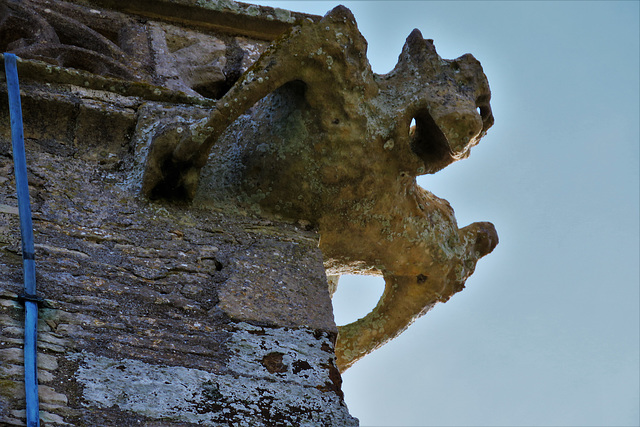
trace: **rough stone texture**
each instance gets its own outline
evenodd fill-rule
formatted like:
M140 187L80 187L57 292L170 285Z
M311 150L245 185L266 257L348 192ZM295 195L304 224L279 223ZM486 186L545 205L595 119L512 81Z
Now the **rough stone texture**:
M113 407L155 418L178 419L186 423L201 424L218 423L237 426L261 425L259 418L266 425L350 425L354 421L341 409L340 402L325 392L339 392L340 384L327 379L340 378L333 363L332 341L326 333L319 338L309 329L267 328L240 323L230 337L228 344L231 357L228 363L229 372L215 374L204 370L174 366L159 366L132 359L116 360L85 352L69 354L65 359L78 364L77 380L83 386L82 396L85 401L95 402L108 413ZM335 417L327 424L326 412L344 413L342 418ZM297 412L305 408L310 412L301 418Z
M142 189L152 198L187 199L199 204L220 205L224 200L266 215L303 221L319 229L326 268L332 274L383 274L387 283L385 293L374 311L360 321L341 327L337 345L338 365L342 371L401 332L438 301L446 301L463 287L479 259L492 251L499 241L493 224L479 221L459 230L450 204L416 185L415 176L435 172L468 155L493 123L489 86L479 62L468 54L454 60L440 59L431 40L425 40L417 29L409 35L396 67L386 75L373 74L366 57L366 42L359 32L351 12L338 6L318 22L302 22L276 41L219 101L210 113L167 122L152 139Z
M262 218L233 209L150 201L139 190L143 167L139 160L148 149L149 132L173 110L195 115L226 90L218 79L246 69L265 47L269 32L259 39L196 25L185 28L177 17L204 10L211 15L220 14L207 3L200 7L183 2L177 16L144 17L88 2L4 1L0 3L0 46L29 58L18 62L21 87L30 190L35 237L38 291L47 301L39 311L38 367L42 425L141 425L154 426L183 425L358 425L344 404L334 352L336 331L316 230L297 224ZM0 293L0 425L25 425L22 359L23 309L17 298L22 289L20 242L6 90L0 82ZM265 15L270 9L237 5L235 26L261 21L264 28L273 28ZM103 47L139 55L136 64L128 56L105 61ZM126 51L127 34L149 49ZM203 62L190 69L184 65L200 51ZM93 36L98 46L76 46L88 34ZM82 59L102 60L113 67L101 68ZM51 35L46 44L38 30ZM135 0L128 7L141 7Z
M468 154L492 124L489 86L478 61L470 55L444 61L417 30L410 34L395 70L385 76L372 73L366 58L366 44L348 10L339 6L323 18L220 0L79 0L72 2L37 0L0 0L0 48L18 54L31 196L35 230L38 288L47 301L40 311L39 360L42 420L50 425L356 425L343 403L339 372L401 332L416 318L463 288L477 261L498 243L491 223L476 223L459 230L449 203L416 186L415 176L435 172ZM22 287L19 233L5 91L0 87L0 169L0 356L0 424L24 424L21 354L23 313L16 297ZM329 302L338 274L383 274L387 287L377 307L362 320L336 328Z
M46 297L47 307L40 310L39 357L43 419L79 425L129 425L139 421L162 420L162 425L206 422L239 425L354 424L343 405L333 351L336 332L315 232L298 230L295 226L188 207L150 204L119 186L126 174L118 170L118 161L108 162L111 152L102 159L73 158L49 152L39 141L29 138L27 147L34 218L39 293ZM21 288L19 229L15 213L3 213L0 229L2 282L1 347L3 364L1 401L2 422L19 425L23 412L21 354L23 311L16 298ZM264 366L263 357L277 351L286 354L284 372L270 373ZM2 206L15 206L13 176L8 172L0 188ZM1 169L11 170L7 139L2 139ZM244 306L223 304L234 299L250 302ZM153 388L154 398L136 393ZM160 396L171 396L171 401L158 404ZM116 383L130 395L124 395L113 388ZM274 398L278 390L288 398ZM214 403L207 393L219 396ZM99 390L109 390L96 399ZM296 372L295 366L309 367Z
M195 97L217 98L224 94L269 44L263 39L271 39L289 27L291 22L308 16L251 5L241 5L235 2L155 1L151 10L145 7L145 2L119 2L99 1L82 3L108 4L116 10L111 10L58 1L42 0L1 0L0 6L0 49L4 52L11 52L22 58L39 60L62 67L88 71L101 76L123 79L128 82L143 82L160 86ZM225 32L211 30L220 26L214 23L223 20ZM189 19L189 27L177 25ZM146 20L150 15L158 20ZM244 33L255 35L249 39Z

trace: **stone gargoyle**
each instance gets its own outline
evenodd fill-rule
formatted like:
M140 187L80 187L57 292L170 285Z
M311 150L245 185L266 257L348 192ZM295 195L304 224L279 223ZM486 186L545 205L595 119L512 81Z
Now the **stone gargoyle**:
M415 176L437 172L455 161L465 158L493 123L489 85L479 62L469 54L453 60L443 60L436 52L432 40L424 39L417 29L409 35L395 68L384 76L373 73L366 57L367 45L348 9L339 5L318 22L301 22L275 42L217 103L208 116L188 126L176 124L165 126L152 141L143 182L143 192L151 198L198 199L209 193L255 204L263 211L302 221L318 228L327 274L383 274L387 286L377 306L366 317L340 328L336 346L337 364L341 371L396 336L438 302L443 302L462 289L479 259L492 251L499 241L493 224L481 221L459 229L451 205L417 185Z

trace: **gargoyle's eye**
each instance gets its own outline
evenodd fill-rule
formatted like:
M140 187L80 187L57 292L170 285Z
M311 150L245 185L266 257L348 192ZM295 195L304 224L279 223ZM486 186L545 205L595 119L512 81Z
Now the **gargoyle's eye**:
M411 138L411 149L418 157L424 161L427 168L427 173L433 173L445 166L451 162L451 150L444 134L437 125L426 108L417 112L412 119L409 133Z

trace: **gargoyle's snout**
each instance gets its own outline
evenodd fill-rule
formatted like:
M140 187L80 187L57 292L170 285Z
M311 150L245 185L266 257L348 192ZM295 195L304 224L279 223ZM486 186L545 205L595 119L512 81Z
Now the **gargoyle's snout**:
M458 95L452 102L431 106L431 113L435 121L447 138L453 157L457 160L468 156L470 148L478 144L480 140L494 123L494 119L490 103L491 93L486 76L479 61L468 53L454 60L445 60L442 68L448 68L449 72L456 84Z
M471 54L466 54L454 60L447 61L454 72L454 77L460 87L474 89L466 94L473 107L477 112L482 122L482 127L477 139L480 139L494 123L494 119L490 103L491 93L487 77L484 73L481 63Z
M386 81L388 85L399 84L408 76L412 77L413 86L406 89L412 94L410 104L405 113L415 120L415 128L410 131L410 139L411 151L424 162L424 173L434 173L456 161L468 157L471 147L475 146L493 124L494 120L490 104L491 92L480 62L469 53L452 60L444 60L439 57L431 40L424 39L419 31L415 30L408 37L397 65ZM440 99L434 103L433 91L450 93L445 102ZM418 86L417 92L411 92Z
M476 145L484 134L485 130L483 119L475 104L469 103L466 105L456 105L456 109L442 108L437 107L430 109L424 107L412 115L416 125L409 131L411 151L425 163L425 173L435 173L452 163L467 156L471 147Z
M466 157L470 148L478 143L480 138L482 137L483 123L481 116L473 105L469 105L466 109L461 105L454 111L437 118L436 121L444 134L447 138L449 147L453 156L457 160Z

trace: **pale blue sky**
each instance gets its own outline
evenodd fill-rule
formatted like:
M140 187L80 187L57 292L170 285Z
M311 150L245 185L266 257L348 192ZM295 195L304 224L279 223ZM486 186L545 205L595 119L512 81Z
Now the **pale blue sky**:
M434 175L418 179L421 185L453 204L460 227L475 221L492 220L500 235L500 244L493 253L481 260L466 289L416 322L405 334L361 361L345 373L343 387L349 409L366 426L640 426L639 259L639 71L639 1L541 2L444 2L358 1L342 3L351 9L369 45L368 56L375 72L385 73L394 66L405 39L414 27L421 30L425 38L432 38L441 57L451 59L469 52L482 62L493 92L492 102L496 123L470 157ZM343 281L334 301L337 324L345 324L367 313L375 304L382 290L382 282L370 279ZM339 2L285 1L256 1L287 9L322 15Z

